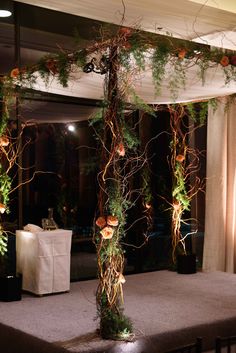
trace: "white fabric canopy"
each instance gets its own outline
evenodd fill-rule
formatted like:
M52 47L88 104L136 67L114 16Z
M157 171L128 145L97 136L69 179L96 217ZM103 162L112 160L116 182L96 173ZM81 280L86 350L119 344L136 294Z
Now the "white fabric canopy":
M236 137L235 133L236 129L236 103L232 104L227 112L225 112L225 104L222 102L215 113L210 108L208 118L207 167L206 211L205 224L205 233L203 259L203 270L213 271L217 270L236 273Z
M219 67L208 69L206 76L205 84L203 85L199 75L199 68L193 65L186 73L186 87L179 90L176 102L188 102L224 96L236 93L236 81L225 86L225 80L222 69ZM57 81L56 77L52 77L47 87L39 76L36 83L33 87L38 90L57 94L90 99L103 99L103 90L104 76L99 74L91 73L86 74L78 71L73 73L69 82L69 86L67 88L63 88ZM173 103L173 98L168 86L168 82L170 81L170 76L167 68L167 73L162 84L161 94L156 95L153 83L151 70L146 70L135 77L133 84L136 92L146 103L155 104L159 103L164 104Z

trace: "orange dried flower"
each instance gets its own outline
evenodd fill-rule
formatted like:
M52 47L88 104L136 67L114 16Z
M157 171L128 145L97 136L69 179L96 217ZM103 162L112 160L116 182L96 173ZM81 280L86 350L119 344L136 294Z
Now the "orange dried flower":
M115 226L114 227L118 226L118 218L115 216L110 215L110 216L107 217L107 224L111 226Z
M186 49L180 49L178 54L178 58L182 60L183 59L185 58L187 51Z
M150 209L151 208L151 204L147 203L145 203L145 207L146 209Z
M20 72L19 68L15 68L11 70L10 77L13 78L17 78L19 76Z
M49 71L53 74L57 74L58 72L57 62L53 59L49 59L49 61L48 59L45 65Z
M176 211L180 209L181 205L181 204L178 200L174 200L172 205L173 207Z
M185 159L184 155L180 154L179 153L176 157L176 161L177 161L181 163L185 160Z
M123 157L125 154L125 149L123 143L120 143L117 148L117 150L116 150L119 155L119 156Z
M6 208L4 204L0 203L0 213L3 214L5 212Z
M98 227L101 228L105 227L106 225L106 221L104 217L102 216L101 216L97 218L96 222L95 222Z
M123 45L122 46L123 48L127 50L131 49L131 43L129 41L125 41Z
M122 273L119 273L118 278L118 283L124 284L126 281L126 280Z
M9 145L9 141L8 137L4 136L1 136L0 139L0 146L5 147Z
M120 33L118 34L126 37L130 37L132 33L132 30L131 29L126 27L121 27L123 28L120 28L118 33Z
M107 226L100 231L100 232L104 240L105 239L110 239L112 238L114 233L114 229L112 227L108 226Z
M220 59L220 64L224 67L228 66L229 64L229 57L227 56L223 56L221 60Z

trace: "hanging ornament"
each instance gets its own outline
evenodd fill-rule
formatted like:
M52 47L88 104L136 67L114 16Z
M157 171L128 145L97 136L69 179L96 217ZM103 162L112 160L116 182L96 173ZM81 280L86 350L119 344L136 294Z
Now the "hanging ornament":
M91 62L87 63L83 68L83 72L87 73L91 73L94 69L94 64Z
M86 73L94 72L102 75L107 73L109 69L110 65L108 57L106 55L102 55L102 56L99 61L96 57L95 59L95 57L88 63L83 67L83 71Z

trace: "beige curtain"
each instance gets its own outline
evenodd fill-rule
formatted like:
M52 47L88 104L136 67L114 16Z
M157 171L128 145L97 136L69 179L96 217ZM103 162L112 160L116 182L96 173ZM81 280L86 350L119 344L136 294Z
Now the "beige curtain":
M210 271L214 271L218 270L227 272L236 273L236 103L232 104L225 112L225 104L223 100L218 106L216 113L210 107L208 119L207 164L206 199L205 233L203 259L203 270Z

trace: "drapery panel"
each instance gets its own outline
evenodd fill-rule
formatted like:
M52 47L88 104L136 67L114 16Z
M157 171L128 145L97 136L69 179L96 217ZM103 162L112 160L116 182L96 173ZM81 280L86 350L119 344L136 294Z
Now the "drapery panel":
M207 169L206 192L205 238L204 240L203 263L203 270L212 271L218 270L227 272L236 273L236 103L231 104L227 109L223 99L215 112L209 107L208 122L207 145Z

